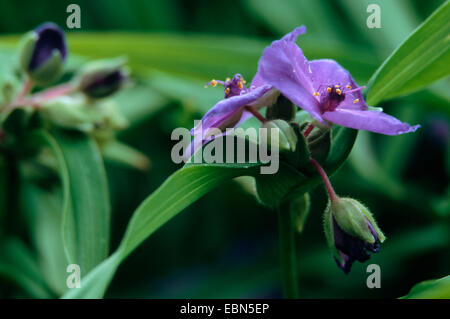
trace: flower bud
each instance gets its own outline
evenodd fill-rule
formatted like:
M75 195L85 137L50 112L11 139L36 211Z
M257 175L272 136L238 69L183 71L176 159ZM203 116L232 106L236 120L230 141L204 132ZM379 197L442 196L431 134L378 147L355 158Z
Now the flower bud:
M63 96L49 101L42 104L40 110L40 114L52 124L61 127L80 130L87 132L91 132L101 130L117 130L122 129L127 126L127 120L117 111L117 107L113 101L107 100L101 102L92 107L92 105L88 104L82 96Z
M272 143L272 134L277 132L278 137L273 140L278 141L275 145L271 145L271 147L277 147L280 153L283 152L295 152L298 139L293 129L290 124L283 120L275 120L271 121L266 121L261 127L267 129L267 142L268 144Z
M88 64L82 69L77 77L79 88L79 90L91 98L97 99L106 97L118 91L128 79L128 72L124 67L126 61L123 57L118 59L94 61Z
M61 75L65 59L66 60L68 51L65 36L63 30L53 23L44 23L31 32L27 33L23 39L20 51L20 65L23 71L27 73L33 81L39 84L45 84L54 81Z
M338 265L345 273L349 272L354 261L364 262L370 258L369 252L378 252L380 243L384 241L385 237L377 225L369 210L359 202L351 198L337 198L329 202L325 211L324 222L325 232L329 246L333 251L334 257Z

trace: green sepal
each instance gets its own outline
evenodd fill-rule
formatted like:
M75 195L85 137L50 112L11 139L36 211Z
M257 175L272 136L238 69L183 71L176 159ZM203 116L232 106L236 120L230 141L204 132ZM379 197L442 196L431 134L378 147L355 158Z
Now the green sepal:
M279 153L294 152L296 151L296 148L298 139L294 131L290 125L286 121L278 119L279 120L274 120L265 122L261 127L267 129L267 140L268 146L274 147L278 147ZM272 141L272 134L274 131L278 131L278 141L275 145L271 145Z
M369 221L373 226L379 238L380 242L384 241L385 237L381 232L375 222L368 208L363 205L359 202L351 198L339 198L331 203L331 210L337 223L342 230L350 235L361 239L368 243L373 244L375 239L370 230L367 221Z
M302 132L301 126L296 123L290 123L291 126L294 132L297 137L297 144L294 152L290 154L285 155L286 159L296 168L301 169L308 165L311 154L307 145L307 141Z
M304 229L305 223L310 211L310 197L309 193L303 193L296 196L292 196L290 200L290 207L291 213L293 217L295 226L298 232L301 233Z
M30 72L29 71L29 66L35 47L36 43L38 39L38 35L33 31L30 31L23 36L19 45L19 62L20 68L26 73Z
M332 214L331 210L330 201L329 201L324 213L323 219L324 231L327 244L333 255L340 261L342 261L342 259L335 245L334 239L334 235L332 219Z
M62 57L59 51L55 49L52 52L52 56L43 64L36 69L28 72L32 80L36 83L40 85L44 85L56 81L61 75L63 70L64 62Z

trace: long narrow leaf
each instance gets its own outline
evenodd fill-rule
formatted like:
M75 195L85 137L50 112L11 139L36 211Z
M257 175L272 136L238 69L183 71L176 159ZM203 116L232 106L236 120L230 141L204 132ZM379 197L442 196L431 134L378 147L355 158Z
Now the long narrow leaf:
M368 104L374 106L383 100L406 94L420 89L450 74L450 2L446 1L398 47L376 72L372 77L369 84L369 90L367 100Z
M62 231L65 250L70 263L74 263L80 266L82 274L86 274L99 263L107 257L109 248L110 207L106 175L102 159L96 144L90 137L78 132L54 132L53 136L44 131L37 133L50 146L58 162L64 193L63 216Z

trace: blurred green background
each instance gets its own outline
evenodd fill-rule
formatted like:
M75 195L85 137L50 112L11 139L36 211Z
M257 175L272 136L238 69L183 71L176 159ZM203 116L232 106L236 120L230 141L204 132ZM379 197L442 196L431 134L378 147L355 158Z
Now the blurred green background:
M308 59L333 58L348 69L360 85L364 85L383 60L443 1L373 0L304 1L300 0L185 1L177 0L117 0L75 1L81 8L81 30L65 28L67 16L66 6L74 1L18 1L0 0L0 31L3 36L0 46L6 50L17 43L14 35L28 31L44 21L56 22L67 31L71 56L68 67L69 73L81 59L127 55L136 84L115 96L121 109L131 122L130 128L120 134L119 138L146 154L151 159L151 167L146 173L106 161L113 210L112 221L112 251L118 244L132 213L142 200L158 187L179 166L171 162L171 131L177 127L193 127L193 122L221 98L223 91L219 88L204 89L203 85L212 78L221 79L240 72L249 81L256 71L258 59L264 47L299 25L306 24L308 32L298 41ZM405 295L415 283L448 275L450 269L449 236L450 189L448 184L450 172L449 133L450 129L449 82L445 79L413 95L382 103L384 110L406 122L423 125L416 133L392 137L361 132L349 160L332 179L338 193L357 198L370 207L388 238L380 251L364 264L356 264L347 276L336 266L327 248L322 228L322 214L326 204L326 195L321 187L311 192L312 208L303 232L297 238L301 298L392 298ZM209 193L155 233L122 264L105 297L166 298L211 298L282 297L279 271L277 217L275 213L260 206L254 196L252 180L241 178ZM24 199L15 211L2 212L3 231L20 233L25 244L34 256L39 256L27 231L27 212L32 205ZM0 297L33 297L33 293L24 290L7 276L0 276ZM366 268L369 263L380 264L382 274L381 289L368 289ZM369 29L366 25L368 3L380 4L382 29Z

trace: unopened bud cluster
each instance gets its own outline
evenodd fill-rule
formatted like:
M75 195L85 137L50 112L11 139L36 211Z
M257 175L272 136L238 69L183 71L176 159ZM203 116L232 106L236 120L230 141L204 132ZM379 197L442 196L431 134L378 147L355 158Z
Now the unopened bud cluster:
M126 121L116 110L113 101L107 99L122 88L129 80L129 72L126 66L126 59L120 58L88 62L77 71L71 80L65 83L49 86L61 79L64 72L64 66L68 59L69 51L64 31L54 23L47 22L25 34L20 44L18 55L19 67L22 77L18 79L13 69L10 76L4 76L0 84L0 91L4 94L0 99L0 109L3 122L13 110L21 108L26 109L38 109L41 115L55 125L87 131L100 130L117 130L126 126ZM46 86L45 90L35 90Z

